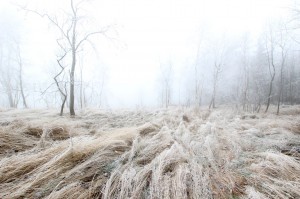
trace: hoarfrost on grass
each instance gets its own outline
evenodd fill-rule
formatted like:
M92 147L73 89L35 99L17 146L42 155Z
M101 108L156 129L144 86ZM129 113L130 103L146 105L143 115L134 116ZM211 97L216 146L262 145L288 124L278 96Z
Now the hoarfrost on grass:
M292 107L284 108L281 115L277 116L273 114L250 114L227 108L220 108L212 111L203 109L181 108L174 107L168 110L142 111L137 112L126 110L113 112L92 110L84 111L77 117L71 118L65 116L58 118L56 112L49 110L3 110L0 119L0 145L1 149L0 158L0 198L18 198L22 197L33 198L177 198L223 198L238 197L247 199L254 198L300 198L300 135L298 131L300 116L293 114Z

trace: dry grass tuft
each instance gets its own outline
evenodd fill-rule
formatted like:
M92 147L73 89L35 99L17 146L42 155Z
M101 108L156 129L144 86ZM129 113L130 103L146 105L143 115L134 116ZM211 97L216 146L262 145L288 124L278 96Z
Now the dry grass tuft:
M297 134L300 134L300 124L299 121L297 125L296 123L295 125L291 127L291 131Z
M254 163L253 162L249 168L248 182L251 182L253 188L254 186L257 193L258 192L271 198L298 198L300 195L300 178L299 180L300 172L300 166L299 162L292 157L276 152L269 151L267 152L259 153Z
M36 144L36 140L34 140L23 135L12 131L12 132L0 128L0 157L2 156L9 155L23 151L27 150L34 147Z
M284 114L278 116L271 114L257 114L254 118L250 117L241 118L249 113L239 113L227 108L212 110L172 108L168 110L129 112L131 111L109 112L97 112L93 110L86 112L75 118L61 118L59 121L53 112L28 110L17 114L15 110L2 111L4 117L0 121L0 198L8 199L15 198L105 198L165 198L176 199L241 198L245 199L260 198L300 198L300 183L299 134L295 128L300 116ZM288 113L292 111L290 107L282 112ZM19 120L15 115L21 115L24 120ZM41 113L44 117L38 117Z
M244 183L243 177L235 174L234 171L227 166L225 162L220 161L218 155L220 149L215 136L210 134L205 136L201 139L199 135L194 135L181 123L175 132L164 126L158 133L145 137L137 137L134 141L131 150L124 154L118 163L117 167L107 182L104 191L104 198L201 198L227 198L233 194L241 194L243 191L240 186ZM210 133L204 131L203 135ZM204 130L210 130L209 128Z
M43 129L38 127L27 127L24 131L23 133L29 135L39 138L41 137L43 133Z

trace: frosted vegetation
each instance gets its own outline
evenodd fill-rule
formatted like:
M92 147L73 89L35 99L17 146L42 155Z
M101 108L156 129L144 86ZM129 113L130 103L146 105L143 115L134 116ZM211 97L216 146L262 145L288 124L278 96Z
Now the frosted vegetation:
M0 199L78 199L100 198L105 199L277 199L300 199L300 58L299 54L300 34L300 0L287 0L215 1L199 0L175 1L171 0L135 0L131 1L115 0L109 1L75 0L60 1L56 0L7 0L0 2Z
M300 198L300 106L291 106L282 108L280 115L276 115L275 108L266 113L251 114L223 106L217 109L210 110L202 108L178 108L162 109L147 111L105 111L85 110L81 112L74 118L67 116L57 117L57 110L0 110L0 198L6 199L19 198L132 198L201 198L205 199L214 198L241 198L245 199L282 198Z

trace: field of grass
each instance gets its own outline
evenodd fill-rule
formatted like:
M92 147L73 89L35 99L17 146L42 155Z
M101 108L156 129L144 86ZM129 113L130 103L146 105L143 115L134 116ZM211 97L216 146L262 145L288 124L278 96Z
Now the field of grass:
M300 198L300 106L294 106L284 107L278 116L272 112L255 114L243 112L230 107L221 107L211 111L207 109L178 108L174 107L170 109L130 111L126 110L110 111L86 109L73 118L66 115L60 118L55 110L0 110L0 199L27 198L85 198L123 199L127 198L138 199L143 198L160 199L184 199L192 198L197 199L224 198L235 199L239 198L248 199L279 198L296 199Z

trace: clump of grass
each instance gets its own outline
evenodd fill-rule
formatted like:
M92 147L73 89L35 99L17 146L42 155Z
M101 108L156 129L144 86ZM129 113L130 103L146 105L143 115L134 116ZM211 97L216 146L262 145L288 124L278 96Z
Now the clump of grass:
M11 155L30 149L37 145L37 143L38 139L28 136L14 129L16 127L6 126L4 127L0 127L0 157L2 156Z
M215 136L210 134L201 139L192 133L181 123L175 131L165 127L161 129L158 133L141 138L137 137L134 141L131 150L124 154L120 164L112 174L107 182L104 191L104 198L126 198L128 197L139 198L227 198L237 188L235 184L239 176L221 163L218 156L219 144ZM203 132L204 135L208 132Z
M64 118L59 123L47 122L47 118L55 121L54 114L45 112L43 120L34 119L34 111L28 111L21 116L35 121L30 124L17 120L0 127L0 145L5 151L17 149L19 151L9 154L0 152L0 198L130 198L206 198L300 198L300 162L295 150L299 145L299 134L293 132L291 117L287 115L276 116L271 114L257 114L258 119L242 119L233 111L226 108L217 109L212 111L197 109L178 109L174 108L169 110L160 110L152 112L140 111L135 113L128 111L116 113L90 111L77 118ZM93 135L87 133L86 129L80 129L84 123L89 123L95 128L99 127ZM299 116L294 116L296 121L300 120ZM283 150L292 148L287 153ZM188 116L188 122L183 116ZM9 117L9 112L4 113Z
M261 153L257 154L255 160L248 169L251 173L247 180L252 186L256 193L260 192L258 193L274 198L298 198L300 195L300 166L299 161L292 157L286 155L279 152L271 151Z

